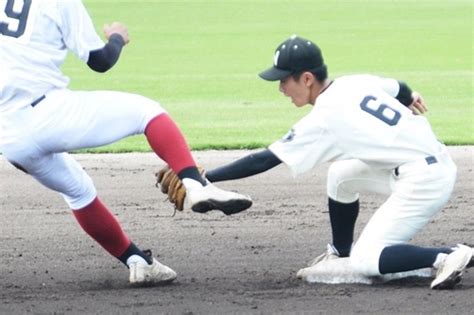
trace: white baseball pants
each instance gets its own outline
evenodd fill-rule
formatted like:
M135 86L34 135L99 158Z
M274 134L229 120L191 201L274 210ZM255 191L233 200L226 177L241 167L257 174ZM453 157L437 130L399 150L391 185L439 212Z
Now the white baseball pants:
M96 196L96 190L91 179L79 164L67 152L73 150L100 146L112 143L128 136L143 133L149 121L165 111L158 103L150 99L137 95L128 93L108 91L73 91L65 89L49 92L44 99L34 107L29 106L13 113L3 115L1 121L0 150L7 160L20 166L43 185L62 194L69 206L73 209L79 209L89 204Z
M447 202L452 192L456 177L456 168L447 151L434 156L438 162L430 164L423 158L417 161L401 165L398 169L398 175L392 170L377 170L358 160L348 160L335 162L330 167L328 174L328 194L330 198L343 203L355 202L359 197L359 193L368 192L381 193L390 197L382 204L369 221L352 249L350 256L351 265L356 271L368 276L380 275L378 266L380 255L384 247L407 242L430 221Z

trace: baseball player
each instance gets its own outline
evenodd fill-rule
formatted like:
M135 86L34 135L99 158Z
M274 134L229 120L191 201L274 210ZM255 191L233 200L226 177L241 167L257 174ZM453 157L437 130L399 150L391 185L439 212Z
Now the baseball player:
M270 145L268 149L237 160L227 165L207 172L206 177L212 182L242 178L263 172L283 162L287 165L295 176L308 171L321 162L333 162L328 171L327 189L333 242L326 253L318 257L313 264L323 263L329 259L349 256L350 268L356 273L369 277L428 268L437 268L437 274L431 284L431 289L448 289L458 283L464 270L471 262L473 251L469 246L460 245L450 248L430 248L406 244L447 202L451 194L456 177L456 168L445 146L436 139L426 118L418 114L428 110L420 94L411 91L407 84L393 79L369 75L355 75L343 76L334 80L329 79L321 51L315 43L297 36L292 36L277 47L273 60L273 66L259 74L264 80L279 81L279 90L298 107L308 104L314 105L312 111L293 126L286 136ZM359 212L359 193L372 192L384 194L389 197L378 209L368 223L357 241L353 243L354 226ZM310 267L298 271L298 277L307 280L316 269Z
M109 91L73 91L68 89L69 79L61 73L60 68L70 50L93 70L99 72L106 72L116 63L124 46L129 43L129 35L126 27L118 21L104 26L105 44L99 37L81 0L0 0L0 150L6 159L47 187L62 194L81 227L108 252L130 268L130 283L140 284L147 282L169 282L176 278L175 272L138 248L122 229L117 220L99 198L91 178L67 151L102 146L134 134L145 134L152 150L176 172L185 185L190 207L195 211L203 213L215 209L230 215L252 206L249 197L219 189L203 179L197 169L187 144L179 129L159 103L144 97L128 93Z

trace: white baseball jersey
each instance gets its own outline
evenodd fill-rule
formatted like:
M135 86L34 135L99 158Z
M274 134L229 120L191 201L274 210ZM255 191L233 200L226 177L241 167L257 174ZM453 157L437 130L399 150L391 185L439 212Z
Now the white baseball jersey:
M84 62L88 61L90 51L103 48L105 44L97 34L89 16L80 0L0 0L0 151L7 160L23 169L45 186L62 194L71 209L80 209L89 204L96 196L96 190L91 179L81 166L66 152L80 149L100 146L111 143L132 135L143 134L146 127L151 120L165 111L158 102L136 94L112 91L72 91L67 88L69 79L59 70L70 50ZM41 99L40 103L32 104L37 99Z
M452 161L444 145L437 141L426 118L420 115L415 115L395 98L399 90L399 83L393 79L385 79L370 75L354 75L338 78L318 97L313 110L296 124L287 136L271 145L270 150L289 166L295 175L305 172L319 163L333 161L328 172L328 197L342 203L352 203L359 199L359 193L374 192L389 196L371 218L351 250L350 259L351 268L367 276L379 276L379 258L383 249L388 246L406 243L446 204L453 189L456 177L456 166Z
M87 62L91 50L100 49L105 45L96 32L92 22L81 0L0 0L0 114L28 106L35 100L51 90L65 88L70 80L62 74L60 68L64 61L69 50L76 54L81 60Z
M272 144L269 148L280 159L289 166L295 176L302 173L319 163L331 161L350 159L358 159L373 167L381 169L392 169L404 163L437 154L443 150L444 146L437 141L426 118L420 115L414 115L409 109L394 98L398 94L399 84L395 79L385 79L370 75L352 75L338 78L317 98L315 105L311 112L297 123L284 138Z

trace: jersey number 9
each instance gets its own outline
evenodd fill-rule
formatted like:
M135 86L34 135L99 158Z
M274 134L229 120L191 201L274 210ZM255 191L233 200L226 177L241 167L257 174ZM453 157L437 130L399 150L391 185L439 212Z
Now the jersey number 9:
M18 21L12 21L8 22L0 21L0 34L11 37L18 38L24 34L26 27L27 20L32 0L23 0L23 5L20 12L14 12L15 2L21 2L17 0L7 0L6 5L4 11L6 17ZM16 25L16 29L12 30L9 28L13 26L14 28Z

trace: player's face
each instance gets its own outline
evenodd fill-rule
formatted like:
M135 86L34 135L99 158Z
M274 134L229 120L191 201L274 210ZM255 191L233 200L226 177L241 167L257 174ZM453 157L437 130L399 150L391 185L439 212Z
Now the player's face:
M303 74L297 82L290 74L287 78L280 80L279 90L286 96L291 98L291 100L297 107L301 107L309 103L310 103L310 94L311 90L307 83Z

